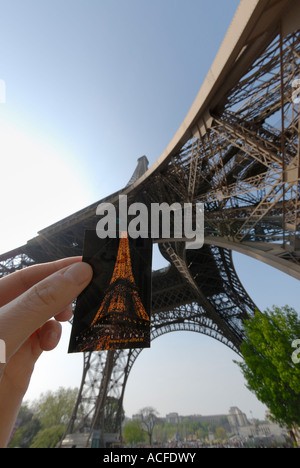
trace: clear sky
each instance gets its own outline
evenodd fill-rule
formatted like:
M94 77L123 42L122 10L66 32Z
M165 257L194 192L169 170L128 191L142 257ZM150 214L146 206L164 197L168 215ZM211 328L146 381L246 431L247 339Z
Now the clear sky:
M0 0L0 80L6 84L5 102L0 102L1 220L0 253L23 244L41 229L125 186L133 173L139 156L146 154L151 166L164 150L182 122L202 84L239 4L238 0L54 0L42 2L38 0ZM136 362L130 375L125 395L125 412L130 416L146 405L154 406L162 416L172 411L185 415L195 413L206 414L227 413L230 406L238 406L250 417L263 417L265 409L245 387L240 371L232 361L237 356L223 345L203 335L189 332L179 332L163 336L153 342L150 350L144 350ZM287 304L299 309L299 282L267 266L240 255L234 254L236 269L246 289L260 308ZM67 355L70 325L65 323L63 338L57 350L45 354L38 363L26 398L33 399L48 389L79 386L82 372L82 355ZM156 256L155 268L165 263Z

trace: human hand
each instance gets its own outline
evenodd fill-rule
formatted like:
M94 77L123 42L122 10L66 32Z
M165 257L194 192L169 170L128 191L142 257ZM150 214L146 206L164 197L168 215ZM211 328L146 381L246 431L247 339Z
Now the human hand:
M0 446L6 446L23 397L26 392L35 363L43 351L48 351L54 349L59 341L61 333L61 326L59 322L69 320L72 314L71 309L72 302L88 284L92 277L92 268L88 264L81 262L81 257L73 257L53 262L36 265L18 271L0 279L0 337L6 344L6 364L0 364ZM56 320L50 320L53 316Z

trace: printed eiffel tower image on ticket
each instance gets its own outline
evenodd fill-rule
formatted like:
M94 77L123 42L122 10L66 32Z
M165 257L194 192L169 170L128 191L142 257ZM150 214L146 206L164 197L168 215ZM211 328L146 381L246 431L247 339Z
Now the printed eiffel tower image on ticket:
M76 333L75 341L75 346L70 346L69 352L79 351L83 352L130 348L150 347L150 330L151 266L152 245L147 239L129 240L127 233L123 232L117 242L105 242L101 239L96 240L99 262L98 269L101 269L101 257L103 268L105 263L112 263L113 255L111 255L114 248L118 247L113 269L108 285L99 296L103 296L97 307L89 326ZM92 291L92 285L78 299L77 307L81 315L83 306L87 310L89 293L93 303L96 290ZM103 285L103 274L98 280L97 273L94 282ZM101 244L105 244L107 248L98 249ZM76 311L75 309L74 320L74 325L77 319ZM91 317L90 312L86 316ZM78 327L73 326L75 331ZM93 261L95 265L95 255Z

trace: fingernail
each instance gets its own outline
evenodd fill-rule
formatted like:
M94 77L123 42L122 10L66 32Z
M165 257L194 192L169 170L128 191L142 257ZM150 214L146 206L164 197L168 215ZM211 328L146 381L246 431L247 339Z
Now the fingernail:
M65 270L63 274L65 278L66 278L71 282L79 286L92 278L92 269L90 265L86 263L82 262L79 262L72 265Z

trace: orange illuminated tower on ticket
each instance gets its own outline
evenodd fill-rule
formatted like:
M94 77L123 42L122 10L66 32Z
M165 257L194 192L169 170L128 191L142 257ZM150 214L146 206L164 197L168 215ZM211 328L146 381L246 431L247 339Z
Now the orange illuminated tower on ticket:
M112 277L101 305L91 325L92 326L96 325L100 320L102 323L136 325L145 325L145 322L149 322L149 318L139 296L136 284L133 276L131 262L128 238L127 233L122 233L119 244L118 253Z
M121 233L119 238L109 238L99 239L94 231L87 231L85 235L85 261L89 262L93 268L94 273L92 281L79 297L76 306L69 348L69 352L82 352L134 348L150 347L151 286L151 270L152 240L148 238L144 239L131 239L126 232Z

